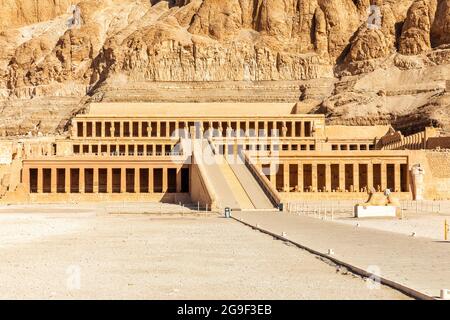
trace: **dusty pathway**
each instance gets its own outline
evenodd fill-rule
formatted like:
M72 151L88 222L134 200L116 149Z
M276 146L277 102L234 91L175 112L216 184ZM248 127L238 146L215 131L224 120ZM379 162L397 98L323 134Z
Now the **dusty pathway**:
M405 235L328 221L323 221L315 218L281 213L241 213L235 212L234 217L241 218L253 225L259 224L261 228L279 234L286 232L288 238L317 251L327 253L328 249L332 249L336 258L365 270L372 269L378 269L381 276L432 296L439 296L441 289L450 289L450 242L441 241Z
M66 212L43 213L41 209L39 213L0 213L0 236L1 243L0 252L0 298L42 298L46 299L67 298L172 299L401 299L406 299L404 295L385 287L375 288L363 280L352 275L336 271L335 267L327 264L308 253L252 230L234 221L215 217L208 218L169 217L137 215L114 215Z

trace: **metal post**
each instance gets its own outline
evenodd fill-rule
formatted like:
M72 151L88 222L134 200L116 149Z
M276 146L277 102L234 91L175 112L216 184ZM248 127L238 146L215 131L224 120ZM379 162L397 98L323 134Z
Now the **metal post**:
M448 226L447 220L445 220L444 225L444 238L446 242L448 240L449 224Z

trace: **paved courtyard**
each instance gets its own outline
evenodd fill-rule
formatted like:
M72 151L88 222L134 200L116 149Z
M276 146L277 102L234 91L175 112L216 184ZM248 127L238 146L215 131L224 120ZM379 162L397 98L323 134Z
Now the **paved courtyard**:
M209 217L113 214L87 207L0 207L0 298L89 299L327 299L408 299L403 295L384 286L380 287L335 267L304 251L246 227L236 221L215 216Z
M362 227L356 227L356 219L350 224L344 224L340 222L325 221L313 217L284 213L251 213L235 212L234 216L254 226L258 224L260 228L278 234L286 233L287 238L319 252L327 254L329 249L333 249L335 258L365 270L378 270L381 276L431 296L440 296L440 289L450 289L450 241L448 242L418 236L414 237L408 235ZM367 220L362 220L361 225L369 224Z

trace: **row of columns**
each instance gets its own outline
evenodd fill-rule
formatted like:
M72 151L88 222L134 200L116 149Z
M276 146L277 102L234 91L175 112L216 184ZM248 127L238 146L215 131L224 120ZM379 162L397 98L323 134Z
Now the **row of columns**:
M231 136L233 131L237 132L236 135L241 137L250 136L250 130L254 130L256 136L268 136L268 132L271 136L294 137L312 137L313 121L279 121L275 120L269 121L233 121L229 120L225 121L194 121L190 122L186 121L123 121L86 121L78 120L75 125L77 137L125 137L124 132L124 123L127 122L129 127L129 137L169 137L172 135L171 128L178 134L181 130L191 130L189 124L192 124L202 133L211 128L219 131L222 136ZM269 122L273 130L277 130L277 128L281 128L277 135L269 131ZM115 123L119 123L119 132L116 136L115 127ZM106 125L108 122L110 129L110 134L106 135ZM100 135L97 134L97 125L100 125ZM162 133L162 123L165 123L165 129ZM144 122L146 126L146 130L142 130ZM135 124L137 124L137 132L134 131ZM226 123L226 127L223 127L223 123ZM155 133L152 131L155 126ZM88 131L88 122L90 130Z
M426 145L425 132L421 132L408 136L404 136L399 133L393 136L391 140L384 143L383 149L388 150L398 150L405 149L412 150L425 149Z
M340 145L335 144L337 145L332 145L332 150L335 151L360 151L375 150L375 145L373 144L338 144Z
M339 165L339 190L345 191L346 187L346 179L345 164L352 164L353 178L353 182L352 183L354 191L361 191L362 187L366 187L369 191L372 187L377 190L377 186L374 185L374 175L373 164L360 163L367 166L367 186L360 185L360 180L359 163L343 163L293 162L283 162L283 191L288 192L293 188L297 187L297 191L301 192L310 187L314 193L318 191L318 165L325 165L325 189L330 192L332 191L332 174L331 165ZM395 183L394 190L391 191L401 190L402 186L401 167L401 163L380 163L381 167L380 178L380 186L381 190L385 190L387 187L387 165L394 164L394 179ZM304 186L304 165L311 165L311 186ZM290 169L290 164L297 165L297 186L290 186L290 180L291 176ZM276 187L277 165L275 164L271 164L269 179L274 187Z
M179 193L182 189L181 181L182 181L181 173L182 174L181 168L159 168L137 167L118 167L96 168L80 168L76 167L54 168L49 168L42 167L38 168L24 168L23 175L23 183L30 188L30 170L35 169L37 170L37 193L43 193L44 183L44 170L50 170L51 172L50 193L57 193L57 169L65 169L65 193L70 193L72 184L71 173L71 169L79 169L78 187L79 193L86 193L85 176L85 169L93 169L93 193L99 193L99 187L100 183L99 178L99 169L105 169L107 173L106 182L106 193L113 193L113 169L120 169L120 193L126 193L127 184L126 177L126 173L127 169L134 169L134 193L139 193L141 185L141 169L145 169L148 170L148 193L154 193L154 169L162 169L162 193L168 192L168 169L176 169L176 192Z
M128 155L132 151L133 154L137 154L141 152L145 155L152 155L158 153L166 154L174 151L175 145L171 144L114 144L108 144L103 143L99 144L84 144L80 145L76 144L73 145L73 153L78 154L94 154L105 153L109 154L113 153L113 148L115 148L115 152L120 152L121 146L123 146L123 153ZM175 150L175 152L182 152L179 150Z

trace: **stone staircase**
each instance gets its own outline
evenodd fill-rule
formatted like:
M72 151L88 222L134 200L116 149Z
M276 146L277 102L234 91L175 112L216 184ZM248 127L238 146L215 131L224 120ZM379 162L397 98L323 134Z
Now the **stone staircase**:
M204 160L204 167L209 180L211 183L213 188L212 193L216 195L217 206L221 209L228 207L234 210L241 210L241 207L233 192L230 187L224 174L221 167L222 163L222 156L216 155L212 147L207 140L202 140L202 150L203 154L200 158Z
M246 194L249 198L254 209L263 210L270 210L274 209L274 206L265 193L263 189L256 179L249 170L244 163L240 158L235 158L230 165L230 169L233 170L234 175L238 180L241 189L245 190Z
M246 191L237 177L235 173L228 162L225 158L223 158L220 165L220 169L231 189L235 198L239 204L241 210L251 210L255 208Z
M226 157L215 153L214 146L210 144L207 140L202 140L203 159L207 159L204 165L206 173L213 189L213 193L217 196L217 204L220 209L228 207L234 210L273 210L274 206L265 193L263 189L258 182L245 165L243 161L233 157Z

